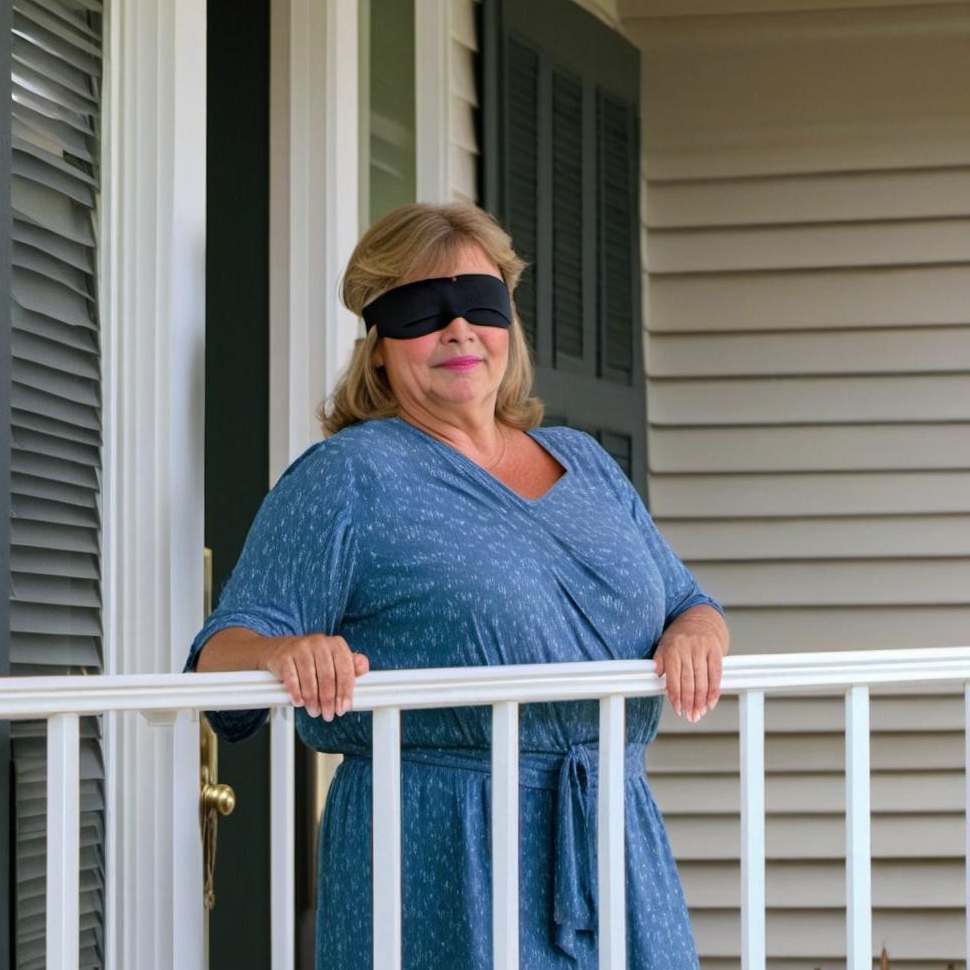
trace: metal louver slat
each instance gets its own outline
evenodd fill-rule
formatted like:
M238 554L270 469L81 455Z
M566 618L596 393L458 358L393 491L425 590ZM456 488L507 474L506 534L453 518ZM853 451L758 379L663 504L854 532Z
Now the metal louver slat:
M14 0L11 43L11 315L10 669L14 675L97 673L103 671L100 514L102 402L94 222L99 175L100 84L102 28L99 4L89 0ZM13 809L13 965L20 970L41 970L46 964L46 721L15 721L10 724L15 787ZM81 839L79 967L100 968L104 966L105 790L100 716L80 719Z

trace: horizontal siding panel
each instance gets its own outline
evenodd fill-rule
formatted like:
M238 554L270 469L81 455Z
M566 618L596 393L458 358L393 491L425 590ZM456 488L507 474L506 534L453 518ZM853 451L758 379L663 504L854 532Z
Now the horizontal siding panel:
M873 815L871 833L873 859L963 859L965 854L963 812L948 814L927 814ZM842 814L827 815L794 815L768 816L766 822L766 858L773 859L844 860L846 847L845 819ZM739 860L740 856L740 827L736 817L718 815L704 817L664 816L675 857L685 859Z
M751 607L731 606L728 617L732 639L731 652L747 655L795 651L825 651L837 649L895 649L940 646L970 646L970 603L956 605L913 606L893 604L864 607Z
M748 334L645 334L645 352L652 378L701 377L709 376L736 377L762 375L776 377L816 374L884 374L970 371L970 326L937 327L926 326L919 328L788 332ZM970 399L965 379L964 398Z
M871 779L871 804L873 812L884 814L922 812L959 813L964 811L963 771L946 772L912 771L908 772L875 772ZM713 776L687 775L650 771L648 766L649 785L665 817L698 815L704 817L710 814L710 806L716 805L719 812L741 817L740 777L734 774ZM805 772L801 773L780 772L766 776L765 809L769 814L844 814L846 810L845 779L842 773Z
M790 223L837 222L935 217L970 216L970 167L803 175L684 181L645 181L642 194L645 219L653 230L685 227L763 225Z
M693 568L698 581L729 610L734 606L793 606L930 605L943 604L966 605L970 588L970 559L917 559L905 560L834 560L815 562L698 563Z
M917 516L864 516L848 518L826 518L822 517L708 520L657 520L662 532L681 557L692 561L729 560L745 561L791 559L796 552L799 559L829 559L871 557L926 558L964 556L970 558L970 515Z
M652 273L681 273L753 270L779 270L886 265L940 264L970 260L970 219L949 218L945 219L769 227L717 228L663 230L652 227L646 240L648 264Z
M966 110L966 91L970 89L970 59L966 56L970 11L966 4L942 4L913 8L887 7L867 9L696 18L680 17L625 21L626 32L642 50L649 137L642 140L648 176L655 179L726 177L967 165L970 161L970 117Z
M805 272L785 271L672 276L651 276L647 290L649 299L649 325L652 332L705 332L884 327L953 324L970 324L970 265L828 270Z
M938 513L970 513L970 471L919 472L915 471L876 472L756 474L655 474L650 481L649 507L655 519L680 518L823 515Z
M787 377L649 380L647 384L648 415L652 425L762 425L798 422L824 423L970 421L970 377L969 373L956 375L823 377L809 378ZM970 428L961 431L970 449Z
M884 945L890 955L890 970L900 970L902 960L913 960L912 970L926 970L931 966L946 970L948 961L958 966L965 958L965 919L958 909L945 912L929 910L905 911L885 910L873 912L872 939L876 956ZM846 970L846 921L844 912L811 910L795 911L769 911L766 923L766 953L770 970ZM733 964L719 962L718 957L732 959L740 952L740 923L737 915L727 911L702 910L692 914L695 938L702 961L703 970L720 970Z
M871 738L871 768L874 773L882 771L962 771L964 764L963 732L902 732L877 732ZM703 744L696 743L691 735L668 735L649 752L648 775L668 769L681 773L736 774L739 764L739 746L737 734L704 733ZM806 772L842 772L845 768L844 735L840 732L828 734L768 736L765 747L766 772L789 772L794 764ZM937 813L942 826L945 818ZM703 718L694 728L703 724ZM794 845L795 856L799 847Z
M708 429L684 429L649 428L648 433L649 468L652 473L689 472L765 472L879 470L961 470L970 467L970 424L915 424L908 425L880 425L796 426Z
M899 909L919 905L927 908L953 910L952 899L963 890L963 863L947 860L876 860L872 868L872 901L875 909ZM774 860L766 865L766 897L771 911L825 909L845 905L845 872L842 863ZM689 905L698 908L740 907L740 864L736 862L698 862L686 860L678 866Z

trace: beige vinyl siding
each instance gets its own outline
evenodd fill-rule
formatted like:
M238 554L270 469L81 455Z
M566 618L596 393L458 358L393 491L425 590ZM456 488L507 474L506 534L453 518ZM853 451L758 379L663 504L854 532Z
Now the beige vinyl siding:
M970 6L963 4L842 4L724 0L619 0L623 33L643 49L642 203L649 502L658 525L700 580L727 607L733 654L970 644L970 111ZM960 695L920 688L874 692L872 707L873 955L885 945L893 968L964 963L964 709ZM844 708L840 698L812 696L766 703L768 967L772 970L834 970L845 966ZM737 703L725 696L715 711L693 726L665 710L659 737L648 753L648 775L677 857L704 970L740 968L740 805Z

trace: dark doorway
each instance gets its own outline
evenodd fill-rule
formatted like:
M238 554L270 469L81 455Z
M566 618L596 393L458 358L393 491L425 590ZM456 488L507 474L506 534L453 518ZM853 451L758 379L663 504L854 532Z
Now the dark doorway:
M239 556L250 524L268 488L269 306L268 302L269 166L269 0L246 5L244 15L232 0L209 0L207 11L207 180L205 411L205 543L213 552L213 602ZM211 967L233 966L239 970L262 970L270 965L269 819L269 730L266 726L238 745L219 740L219 780L232 786L238 799L234 813L219 823L214 889L216 906L209 915Z

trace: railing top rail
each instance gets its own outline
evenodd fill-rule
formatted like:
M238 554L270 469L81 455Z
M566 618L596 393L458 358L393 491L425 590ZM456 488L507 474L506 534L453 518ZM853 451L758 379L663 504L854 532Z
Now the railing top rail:
M354 686L353 711L397 707L405 709L481 705L507 701L526 703L600 698L615 695L639 697L665 693L652 659L373 671L359 678ZM284 687L271 673L260 671L232 672L28 677L0 677L0 719L26 719L60 713L92 714L110 711L150 711L254 709L288 705L291 701ZM777 693L822 690L832 692L860 684L914 684L924 682L970 680L970 645L911 649L858 650L727 656L723 662L721 694L756 689Z

